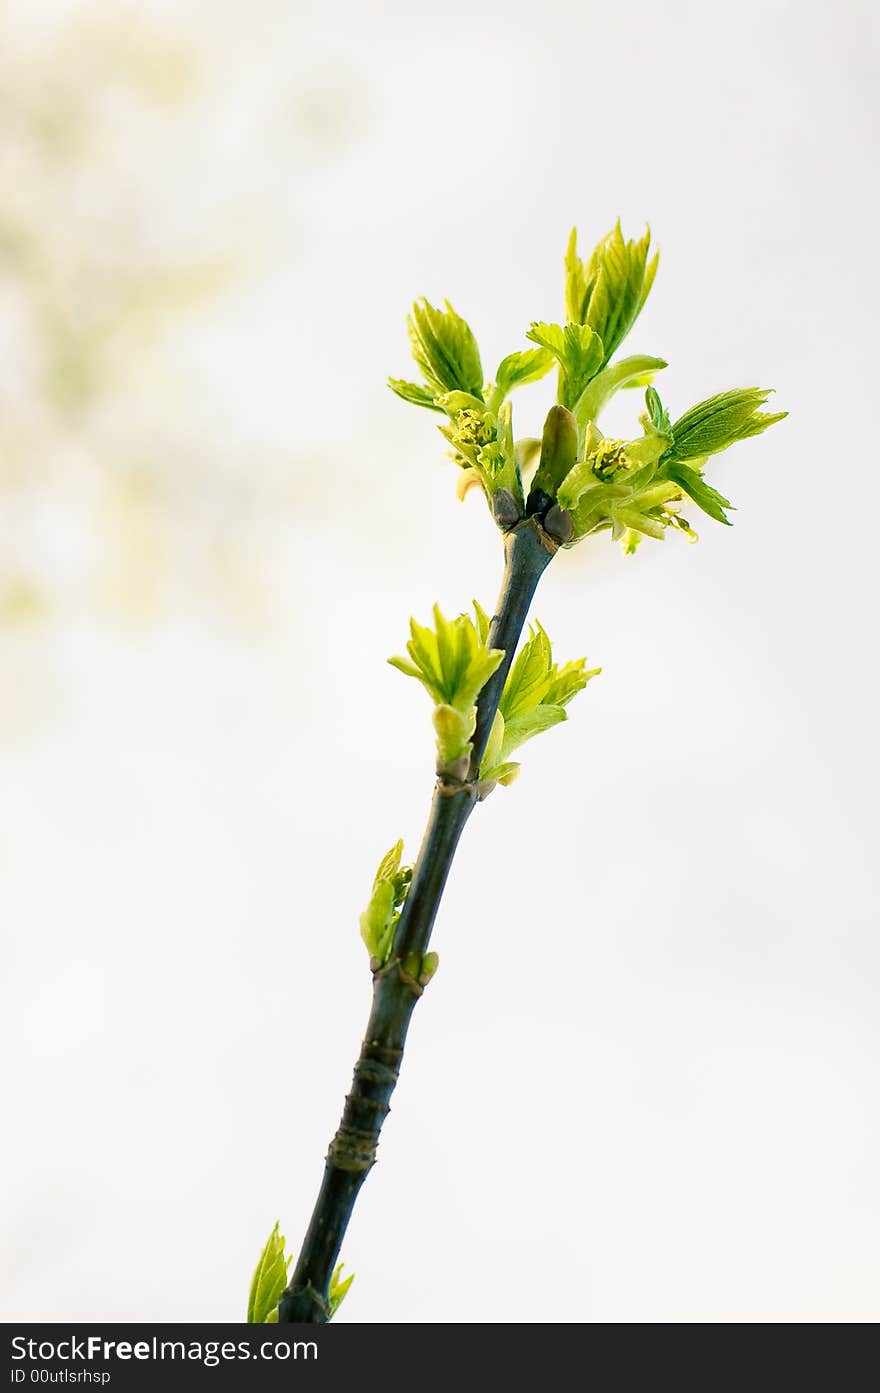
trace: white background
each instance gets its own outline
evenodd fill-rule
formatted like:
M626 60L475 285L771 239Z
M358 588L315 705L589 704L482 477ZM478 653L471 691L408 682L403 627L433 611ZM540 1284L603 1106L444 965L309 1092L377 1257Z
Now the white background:
M876 101L877 9L866 3L503 3L139 5L196 44L207 80L191 167L152 149L156 227L239 188L270 251L244 289L166 346L220 452L239 456L250 561L272 594L251 627L218 622L182 589L150 623L116 623L70 594L48 622L3 637L4 1068L9 1123L2 1155L5 1319L238 1320L258 1250L277 1217L295 1249L307 1221L369 1007L369 972L356 925L378 858L399 835L416 852L431 790L429 702L383 661L403 646L409 615L495 600L501 547L475 494L460 506L432 419L388 394L384 375L409 376L403 317L414 295L449 296L479 333L487 369L523 341L528 321L560 314L563 242L576 221L586 249L620 215L631 237L649 220L663 256L654 294L628 346L670 360L660 388L673 413L729 385L773 385L789 420L717 461L711 478L738 506L730 531L704 520L697 548L673 537L626 559L603 537L553 563L536 607L563 658L585 653L604 669L560 727L525 749L520 783L495 794L471 821L436 928L441 969L414 1018L402 1082L342 1255L358 1275L340 1319L364 1321L866 1321L880 1317L877 833ZM281 503L248 485L247 457L272 447L291 451L300 472ZM287 103L318 113L309 150L261 143L261 121ZM519 397L519 432L539 432L549 388ZM608 419L613 430L635 423L630 398ZM70 547L64 520L41 545Z

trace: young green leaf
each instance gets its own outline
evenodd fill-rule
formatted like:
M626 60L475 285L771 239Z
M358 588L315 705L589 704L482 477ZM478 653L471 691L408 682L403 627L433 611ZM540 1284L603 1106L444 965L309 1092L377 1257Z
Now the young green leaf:
M589 325L601 339L604 351L601 367L605 366L629 332L642 309L652 286L658 263L657 254L649 262L650 230L638 241L624 241L619 221L597 246L586 263L578 258L576 229L572 231L566 255L566 304L568 317L577 323Z
M447 620L435 604L434 611L435 630L430 630L411 619L411 638L407 646L410 660L393 656L388 662L399 670L418 679L438 706L443 704L464 712L473 706L480 691L503 659L503 651L488 649L482 641L473 620L468 615L460 615L452 621Z
M343 1263L339 1263L335 1268L332 1274L328 1294L328 1321L333 1319L353 1283L355 1274L351 1273L347 1278L342 1279Z
M502 398L517 387L543 378L553 366L553 356L546 348L537 348L509 354L501 363L496 373L495 386Z
M602 340L590 326L577 323L568 323L564 326L549 323L533 322L526 336L549 351L558 362L561 370L560 374L559 401L570 409L575 405L587 385L603 364L604 353Z
M251 1282L247 1308L246 1323L276 1323L278 1302L287 1284L287 1276L290 1259L285 1253L285 1238L280 1233L277 1221L262 1251Z
M665 540L665 533L668 520L664 517L656 517L642 511L637 506L623 505L616 506L611 512L613 540L621 540L628 529L660 541Z
M577 693L584 689L590 679L599 673L602 669L585 670L585 659L571 660L561 667L553 667L549 683L542 698L542 703L549 706L565 707Z
M405 401L428 409L442 413L444 408L435 402L435 395L434 390L402 380L388 378L387 384L395 394Z
M383 966L390 955L394 933L412 879L412 866L401 865L403 841L399 839L381 860L375 876L369 902L360 917L360 932L371 959L377 968Z
M433 631L411 620L411 639L407 646L409 658L395 657L389 659L390 665L422 682L435 704L433 719L437 740L437 771L448 779L465 777L472 748L471 743L476 721L475 703L480 692L503 659L503 650L487 648L488 620L483 611L475 605L475 620L464 614L449 622L438 607L434 606L435 627Z
M374 878L374 884L388 882L396 887L402 875L405 881L406 867L401 873L401 861L403 850L403 840L399 839L389 850L381 860Z
M663 405L657 391L653 386L648 386L645 395L645 402L648 419L653 429L659 433L671 437L671 427L669 413Z
M731 502L705 481L699 470L683 463L675 463L667 466L665 472L668 478L679 485L685 494L713 519L725 525L731 525L724 508L733 508Z
M586 659L575 660L560 667L555 663L549 638L540 624L536 623L508 675L480 768L480 788L486 792L496 783L511 783L520 766L510 760L510 755L527 741L567 719L565 707L600 669L586 671Z
M566 713L562 707L546 704L542 702L532 709L505 720L504 739L502 743L502 760L528 740L560 723L566 719Z
M567 320L576 323L586 322L586 314L590 298L598 273L596 262L596 250L586 262L582 261L577 252L577 229L572 227L565 255L565 303Z
M360 933L371 960L379 966L384 964L389 954L393 938L393 923L394 897L393 886L387 881L381 881L374 885L367 907L360 916Z
M490 489L494 493L503 488L509 492L514 502L514 507L517 512L522 508L523 503L521 478L516 458L512 422L512 403L506 400L498 409L496 440L495 444L481 451L479 458L480 465L489 472L491 479Z
M728 391L697 404L676 421L672 427L673 444L669 457L678 463L699 459L718 453L738 441L760 433L786 416L787 412L765 413L759 411L771 393L769 389L754 388Z
M447 300L445 310L436 309L425 299L416 302L407 321L412 353L427 385L435 395L458 390L482 399L483 375L478 345L469 325L458 315Z
M549 685L553 668L552 650L549 638L541 625L537 623L515 660L507 677L499 705L506 722L523 713L534 709L541 701Z
M472 602L475 618L475 625L480 642L484 646L488 646L488 637L491 620L489 616L482 608L476 600Z

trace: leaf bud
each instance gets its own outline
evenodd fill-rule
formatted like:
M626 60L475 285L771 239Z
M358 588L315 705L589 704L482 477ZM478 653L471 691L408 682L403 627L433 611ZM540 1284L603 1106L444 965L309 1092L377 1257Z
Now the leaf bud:
M556 541L565 544L572 540L573 532L573 522L570 512L561 508L557 504L553 504L548 510L543 519L543 525L546 532Z
M520 519L520 510L512 493L507 488L500 488L494 494L492 500L492 510L495 521L502 531L508 531L515 526Z

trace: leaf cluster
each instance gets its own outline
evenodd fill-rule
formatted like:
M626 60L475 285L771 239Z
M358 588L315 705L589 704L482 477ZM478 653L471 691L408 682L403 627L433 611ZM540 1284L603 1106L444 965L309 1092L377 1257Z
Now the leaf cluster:
M475 705L480 692L503 659L503 651L489 648L483 630L488 634L488 619L475 604L476 621L464 613L449 621L443 615L438 605L434 605L434 629L418 624L414 618L410 621L411 637L407 645L408 658L397 656L388 659L392 666L421 682L435 704L434 725L437 736L438 770L462 778L471 752L471 739L475 727L476 713Z
M621 387L647 384L655 372L666 366L665 360L639 355L609 367L611 358L632 328L651 290L659 257L649 259L650 231L640 241L625 241L618 221L584 262L577 254L577 229L572 229L565 260L565 285L566 325L534 322L527 336L553 354L559 366L558 402L573 412L582 430L588 420L594 420L612 395Z
M260 1255L252 1280L249 1293L246 1319L247 1323L276 1323L278 1302L287 1285L288 1271L291 1258L285 1253L285 1238L280 1233L277 1221Z
M565 259L565 302L568 319L575 324L590 326L603 345L600 366L605 367L633 326L647 299L654 281L659 259L657 254L649 258L651 237L649 229L640 240L624 240L619 219L609 233L599 242L585 261L578 256L576 228L571 231Z
M619 220L586 258L579 256L576 229L571 232L565 258L565 323L533 321L527 336L537 347L508 354L499 365L493 382L483 382L479 349L472 330L447 301L441 310L424 300L417 302L408 320L411 348L423 382L390 381L392 388L407 400L445 415L441 428L462 471L460 497L473 482L483 488L499 526L506 530L531 513L544 520L552 506L558 505L553 536L565 545L608 528L630 553L644 536L661 539L670 525L695 540L696 535L681 515L680 506L691 501L713 519L728 524L729 501L704 478L705 460L738 441L760 433L786 414L761 411L769 393L757 387L726 392L697 404L672 424L653 386L654 376L667 366L663 358L641 354L613 360L640 315L654 282L658 263L648 229L640 239L625 240ZM558 369L557 405L547 418L542 441L514 438L510 391L544 376L555 363ZM606 442L598 426L599 417L617 390L647 388L641 438ZM540 457L527 500L524 476L540 450Z
M403 841L399 839L381 860L375 876L369 902L360 917L360 932L374 966L378 970L389 960L393 943L394 935L412 878L412 866L402 865Z
M334 1269L331 1278L328 1295L329 1320L333 1319L349 1290L354 1280L354 1273L343 1279L342 1274L344 1264L340 1262Z
M490 733L480 770L481 791L485 794L497 783L508 785L518 776L520 766L509 757L527 741L567 719L566 707L572 699L601 669L586 670L586 658L577 659L560 666L554 660L551 642L541 624L536 622L509 672Z
M738 441L762 432L786 414L760 411L770 393L761 389L744 389L723 393L698 404L673 424L654 387L646 389L646 409L641 418L642 437L628 441L610 440L591 427L586 436L583 458L575 462L559 484L556 494L560 507L571 513L574 541L608 527L628 552L633 552L642 536L662 540L670 525L695 540L696 534L680 513L680 506L690 500L714 520L729 526L730 501L707 481L703 472L708 458Z
M252 1279L248 1301L246 1323L278 1323L278 1304L287 1285L289 1268L292 1259L285 1251L285 1237L280 1233L277 1221L262 1251ZM353 1273L346 1278L342 1278L343 1263L339 1263L332 1273L328 1298L329 1314L327 1319L332 1320L349 1290L354 1279Z

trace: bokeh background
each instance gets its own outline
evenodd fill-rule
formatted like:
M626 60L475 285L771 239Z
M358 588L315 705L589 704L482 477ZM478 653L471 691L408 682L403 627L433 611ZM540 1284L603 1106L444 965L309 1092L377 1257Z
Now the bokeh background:
M867 2L583 3L224 0L6 0L0 16L0 862L3 885L3 1314L8 1319L239 1319L256 1255L276 1217L295 1248L306 1224L367 1011L370 979L356 924L379 856L400 835L415 852L429 799L433 753L427 700L382 661L404 644L408 615L495 599L501 548L476 495L461 505L432 420L387 393L385 374L408 375L403 315L415 294L449 295L478 331L488 366L521 345L528 321L560 312L562 246L573 221L590 243L620 214L631 236L649 219L663 253L660 277L630 346L669 358L662 391L674 412L728 385L774 384L789 420L718 461L713 478L739 507L732 531L705 524L698 548L673 538L625 559L604 538L553 564L537 609L564 657L585 653L605 669L562 726L525 750L521 782L495 794L471 824L436 929L441 971L416 1016L396 1105L342 1254L358 1277L339 1319L366 1321L864 1321L880 1317L878 1039L875 274L878 10ZM539 431L549 387L519 394L519 432ZM635 419L632 398L616 403L610 429Z

